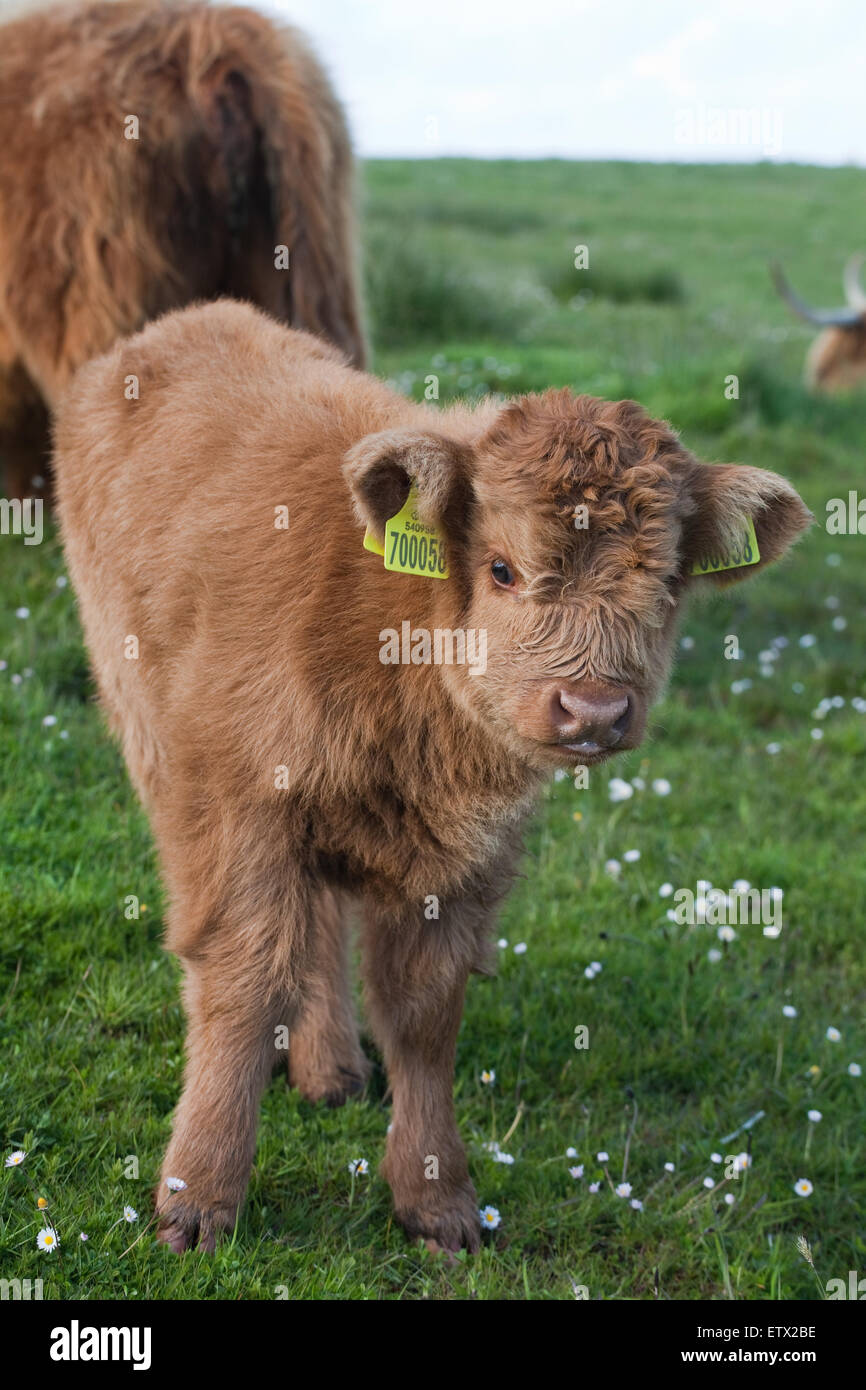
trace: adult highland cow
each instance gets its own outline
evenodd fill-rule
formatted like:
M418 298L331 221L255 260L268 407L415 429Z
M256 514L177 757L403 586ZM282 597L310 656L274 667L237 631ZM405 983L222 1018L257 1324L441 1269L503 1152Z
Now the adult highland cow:
M33 476L45 475L49 417L75 368L151 318L195 300L226 296L250 300L280 319L331 340L358 366L364 358L355 258L351 149L343 115L326 76L301 35L243 7L218 8L182 0L96 1L28 13L0 28L0 458L9 495L38 494Z

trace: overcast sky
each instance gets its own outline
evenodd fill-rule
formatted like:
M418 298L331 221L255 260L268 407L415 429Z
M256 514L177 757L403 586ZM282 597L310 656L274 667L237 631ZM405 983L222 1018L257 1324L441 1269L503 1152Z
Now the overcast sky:
M312 36L348 109L357 148L362 155L440 155L601 157L691 161L760 159L866 164L866 0L728 0L696 6L693 0L435 0L264 0L259 7L295 22Z

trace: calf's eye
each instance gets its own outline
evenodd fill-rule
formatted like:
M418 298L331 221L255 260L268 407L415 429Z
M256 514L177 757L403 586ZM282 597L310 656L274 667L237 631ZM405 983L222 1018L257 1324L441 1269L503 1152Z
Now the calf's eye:
M491 573L496 583L502 587L508 588L513 586L515 581L514 576L508 565L503 560L495 560L491 566Z

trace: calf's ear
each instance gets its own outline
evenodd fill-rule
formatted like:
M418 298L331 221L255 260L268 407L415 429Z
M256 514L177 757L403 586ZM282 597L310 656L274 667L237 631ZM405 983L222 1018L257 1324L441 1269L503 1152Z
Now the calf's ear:
M711 465L694 462L689 477L689 491L695 507L684 523L683 550L683 571L685 578L692 575L694 565L705 562L706 557L731 557L738 553L744 555L743 547L749 521L754 523L760 561L693 576L697 582L724 586L749 577L779 558L811 524L814 518L792 486L783 478L769 471L744 465Z
M400 511L414 483L418 496L417 510L421 520L431 526L443 525L446 530L466 508L471 494L469 449L457 442L432 432L395 429L368 435L350 449L343 460L343 472L352 494L355 512L360 522L369 527L379 541L383 541L386 522Z

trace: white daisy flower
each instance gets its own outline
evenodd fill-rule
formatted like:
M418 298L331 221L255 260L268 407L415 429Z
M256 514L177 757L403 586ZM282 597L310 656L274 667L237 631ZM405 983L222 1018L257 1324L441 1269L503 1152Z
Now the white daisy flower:
M130 1205L125 1205L123 1211L123 1217L126 1222L131 1224L138 1220L138 1212Z
M728 1193L724 1195L724 1200L727 1205L734 1205L736 1199L733 1193Z
M715 1185L715 1181L710 1175L703 1180L703 1186L708 1189L713 1189Z
M797 1009L791 1005L784 1005L782 1009L783 1015L788 1018L793 1018L797 1017L798 1013Z
M512 1155L502 1151L497 1148L493 1155L495 1161L509 1166L514 1164L515 1160Z
M43 727L53 727L57 722L57 717L54 715L46 715L42 720Z
M608 791L610 800L615 803L629 799L634 795L634 789L630 783L619 777L612 777L608 785Z
M630 1202L630 1206L634 1209L639 1211L643 1211L643 1205L642 1201L636 1198L632 1198Z
M799 644L801 648L809 648L815 645L816 641L816 638L814 634L804 634L799 639Z
M641 857L641 851L638 849L632 849L625 851L623 857L626 863L630 863L637 862Z
M710 1156L710 1160L715 1164L721 1164L723 1160L722 1159L722 1155L717 1152L713 1152Z
M655 793L660 796L665 796L669 795L672 789L671 783L666 778L655 778L652 783L652 788Z
M68 584L68 578L64 575L59 575L55 581L56 587L61 589L66 587Z
M750 1155L746 1152L742 1152L734 1159L735 1171L746 1171L752 1164L752 1160Z
M826 1033L826 1039L834 1043L838 1043L841 1039L842 1036L840 1031L836 1028L832 1026L828 1026Z
M574 1180L581 1179L584 1175L584 1165L577 1165L569 1168L569 1174Z
M23 620L29 618L30 614L29 608L23 606L16 609L15 614L16 617Z
M490 1204L484 1208L479 1210L480 1221L482 1226L488 1229L495 1229L500 1225L501 1219L499 1211Z
M37 1233L37 1246L41 1251L50 1252L59 1247L59 1238L55 1230L50 1227L45 1227Z
M178 1192L186 1189L187 1185L184 1180L176 1177L170 1177L165 1180L166 1184L170 1191L174 1192Z
M618 877L621 872L621 865L619 861L615 859L608 859L604 865L604 871L610 876L614 878Z
M711 948L707 953L707 958L709 962L715 964L720 962L723 958L722 954L717 948Z
M491 1085L495 1083L496 1074L494 1070L483 1070L480 1074L480 1079L483 1085Z
M781 750L781 744L775 741L766 745L766 752L771 755L777 755Z
M690 636L684 636L681 640L680 645L682 650L692 650L695 645L695 639Z
M572 1145L565 1151L565 1156L568 1158L577 1158L577 1150Z
M632 1191L632 1187L630 1183L626 1182L622 1182L616 1186L616 1195L622 1198L630 1198Z
M605 1151L599 1151L597 1154L597 1161L603 1164L609 1162L609 1154Z
M854 1062L849 1063L847 1070L852 1077L860 1077L862 1074L861 1064Z
M507 939L503 938L499 938L497 942L498 949L503 949L507 948L508 944Z
M368 1173L369 1165L367 1160L363 1158L359 1158L350 1161L348 1165L348 1170L352 1176L361 1175L365 1175Z
M844 631L847 627L847 619L843 616L839 615L833 618L831 626L836 631Z
M598 1193L600 1189L600 1182L596 1181L589 1184L588 1189L590 1193Z
M635 790L642 791L645 789L646 785L645 779L639 776L637 776L631 779L631 784Z
M729 925L723 925L718 928L717 933L718 938L725 942L733 942L736 938L737 934L733 927Z
M672 1173L675 1171L675 1164L669 1161L664 1164L665 1171Z
M812 1123L819 1123L822 1119L822 1112L816 1109L810 1109L807 1113L808 1120Z
M813 741L819 741L823 739L824 735L823 729L819 728L813 728L810 732L810 736Z
M802 1197L810 1196L813 1191L813 1184L807 1179L801 1177L794 1185L794 1191Z
M663 898L671 896L674 891L674 885L669 882L665 882L659 887L658 892L659 896Z
M518 942L513 949L514 954L521 955L526 953L527 949L527 944L524 942Z
M10 1168L21 1165L26 1157L26 1151L19 1151L12 1152L5 1160L5 1167Z

